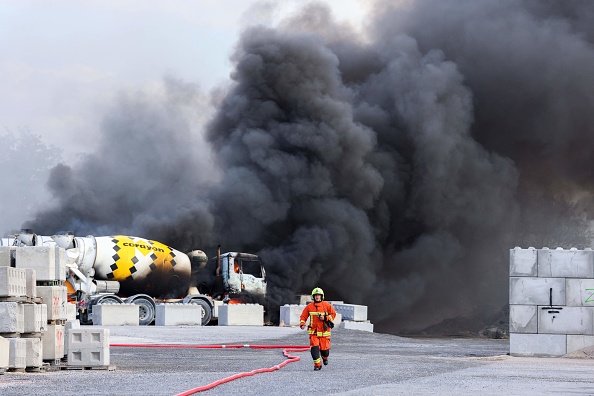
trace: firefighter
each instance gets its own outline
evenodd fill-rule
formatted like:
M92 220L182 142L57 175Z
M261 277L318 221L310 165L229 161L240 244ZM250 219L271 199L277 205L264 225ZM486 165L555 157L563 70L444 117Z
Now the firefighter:
M305 307L300 317L300 325L301 329L305 329L307 319L309 318L309 322L308 331L310 339L310 350L314 363L314 371L322 370L322 363L327 366L330 349L330 342L331 330L334 326L333 321L336 316L336 312L332 305L324 300L324 291L320 288L316 286L311 293L313 301Z

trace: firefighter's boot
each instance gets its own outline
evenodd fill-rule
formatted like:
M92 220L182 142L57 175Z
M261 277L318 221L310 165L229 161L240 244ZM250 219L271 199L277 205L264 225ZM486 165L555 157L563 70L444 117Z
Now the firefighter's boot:
M316 371L321 370L322 366L320 355L320 353L319 346L313 346L315 347L311 347L310 351L314 362L314 371Z

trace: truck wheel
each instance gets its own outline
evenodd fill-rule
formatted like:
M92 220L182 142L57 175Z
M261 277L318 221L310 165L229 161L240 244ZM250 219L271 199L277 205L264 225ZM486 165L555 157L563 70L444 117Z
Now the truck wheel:
M155 308L154 303L147 298L143 297L139 297L132 301L133 304L139 305L139 325L145 326L151 324L155 318Z
M210 322L212 318L212 314L210 305L205 301L200 299L193 299L188 303L193 304L200 305L202 308L202 318L201 322L202 326L206 325Z

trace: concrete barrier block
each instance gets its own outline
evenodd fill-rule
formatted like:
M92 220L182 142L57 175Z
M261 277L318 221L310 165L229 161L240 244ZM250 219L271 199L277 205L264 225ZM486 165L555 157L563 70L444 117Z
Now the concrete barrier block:
M590 307L538 307L538 333L547 334L567 334L590 335L594 335L593 330L594 308Z
M202 306L195 304L175 304L160 304L156 306L155 326L176 326L180 325L197 326L201 325L202 317Z
M13 302L0 302L0 333L24 333L24 317L23 306L21 303Z
M23 308L24 318L24 326L23 333L35 333L43 331L45 329L45 325L47 321L47 313L44 319L43 312L43 308L44 304L22 304Z
M83 349L77 350L69 349L67 356L67 366L78 367L86 367L109 366L110 362L110 351L109 346L98 349Z
M214 303L213 316L214 318L218 318L218 310L220 306L224 305L224 302L219 300L214 300L213 303Z
M0 269L0 297L18 297L27 295L27 286L26 271L22 269L12 268L13 267L2 266Z
M594 307L594 279L580 279L566 278L566 306L590 306Z
M139 306L135 304L98 304L93 307L92 317L94 325L107 326L139 326Z
M71 328L67 333L66 346L69 351L75 350L92 349L101 350L99 349L109 348L109 329L83 328L75 329Z
M77 311L76 304L69 302L67 302L66 305L66 320L68 321L72 321L76 320Z
M24 338L26 345L26 367L41 367L43 363L43 359L42 343L41 338Z
M61 359L65 356L64 349L65 342L64 335L64 326L56 324L48 324L46 331L42 333L42 344L43 360L52 360Z
M67 320L67 309L66 304L68 303L67 298L67 288L64 286L37 286L37 294L48 307L47 316L48 314L48 320Z
M333 304L334 307L337 313L341 313L343 320L348 321L367 321L367 306L350 304Z
M510 249L510 276L523 276L536 277L538 276L537 255L537 250L533 247L526 249L517 248Z
M538 317L537 313L538 307L534 305L510 305L509 322L509 331L515 333L538 333Z
M561 278L545 278L523 277L510 277L510 288L509 292L510 298L509 303L517 305L550 305L552 296L552 306L565 305L565 279Z
M35 270L28 268L25 269L26 273L26 296L33 298L37 298L36 279L36 274Z
M590 347L594 347L594 336L586 335L567 335L567 354L586 348Z
M219 311L218 326L263 326L264 322L263 319L264 313L263 306L258 304L225 304L219 307Z
M526 334L510 333L510 355L515 356L561 356L567 353L567 335L549 334Z
M56 256L55 259L55 265L56 273L55 278L59 281L65 281L67 277L67 270L66 265L67 259L66 250L60 247L56 247L55 252Z
M298 326L300 323L300 316L306 305L291 305L287 304L280 307L280 321L286 325L291 326Z
M371 332L373 332L373 324L367 321L359 321L343 320L340 325L340 329L357 330Z
M26 368L26 343L25 339L17 338L8 338L9 342L9 363L8 367L17 369L20 368Z
M1 336L0 337L0 369L4 369L4 370L8 369L9 365L9 355L10 343L8 339Z
M578 250L574 248L566 250L560 248L555 250L547 249L542 249L538 251L538 277L544 277L589 278L594 278L594 251L590 250Z
M16 247L10 246L0 246L0 267L5 266L10 267L14 267L15 265L15 253Z
M52 281L56 280L56 246L26 246L16 248L15 261L16 268L30 268L35 270L36 272L37 281Z

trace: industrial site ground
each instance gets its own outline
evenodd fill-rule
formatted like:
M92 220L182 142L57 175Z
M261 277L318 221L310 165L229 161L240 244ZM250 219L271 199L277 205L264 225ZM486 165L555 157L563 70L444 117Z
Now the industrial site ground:
M477 338L407 338L391 335L340 329L334 329L332 339L332 348L329 365L314 373L310 352L294 353L302 358L278 370L238 379L197 394L214 395L389 395L493 395L594 394L594 358L529 358L508 356L509 341ZM281 349L158 349L111 347L111 363L116 370L64 370L35 373L6 373L0 376L0 394L4 396L62 395L175 395L235 374L277 365L285 360ZM224 344L309 345L306 332L295 327L163 327L150 326L146 327L110 327L110 343L191 344L211 345Z

